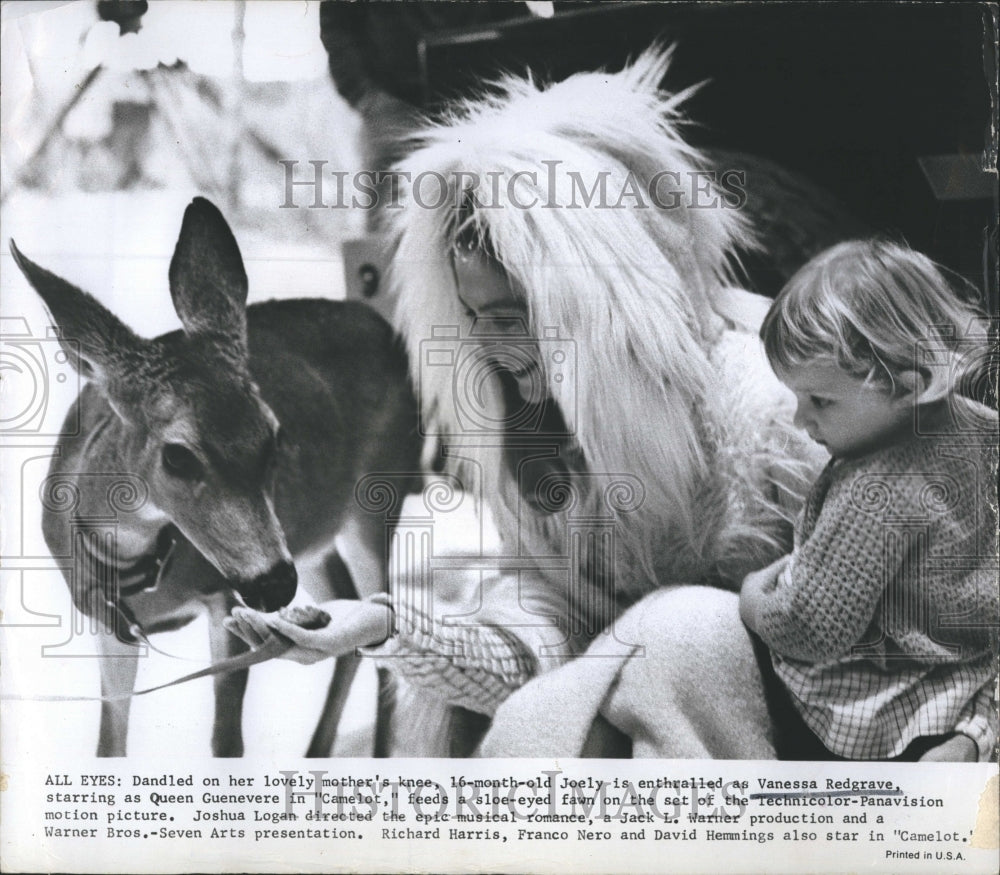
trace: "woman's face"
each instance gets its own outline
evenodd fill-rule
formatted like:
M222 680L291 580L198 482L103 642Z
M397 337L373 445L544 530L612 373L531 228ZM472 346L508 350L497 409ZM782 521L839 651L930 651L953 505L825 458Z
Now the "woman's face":
M551 399L542 369L539 342L530 334L525 292L519 282L504 271L499 262L485 246L455 246L451 255L457 294L468 315L475 320L472 331L491 368L503 371L501 382L510 421L521 421L522 413L531 412L529 433L547 436L556 452L539 459L537 444L521 445L505 442L505 456L509 475L517 484L528 505L547 513L552 511L540 503L540 484L554 474L568 479L574 471L585 471L585 463L557 404ZM552 379L558 381L565 354L558 343L547 345L559 347L551 351L551 364L557 369ZM518 398L514 397L511 382L515 385Z
M479 246L458 246L452 250L452 261L458 297L470 317L476 320L474 334L480 337L493 365L510 373L516 382L520 396L529 403L541 403L547 395L539 366L538 343L530 334L524 291L518 282L507 274L496 259Z

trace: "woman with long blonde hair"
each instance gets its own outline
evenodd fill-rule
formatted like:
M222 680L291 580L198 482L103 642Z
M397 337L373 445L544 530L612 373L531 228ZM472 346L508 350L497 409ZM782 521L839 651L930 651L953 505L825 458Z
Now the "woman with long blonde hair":
M393 612L393 635L370 651L407 682L424 712L455 705L490 717L513 690L590 649L605 658L585 662L606 673L632 660L668 661L678 673L700 682L728 708L731 732L713 730L711 744L692 730L663 756L773 756L768 730L749 734L731 714L762 709L762 692L747 683L755 659L738 620L735 591L746 574L787 551L795 511L817 460L791 424L793 404L769 370L755 334L768 302L731 287L734 249L754 245L740 210L739 174L714 174L680 136L684 95L660 92L670 53L653 49L621 72L578 74L550 87L511 77L419 132L408 158L397 167L400 199L384 208L396 231L391 281L399 296L396 324L407 344L425 432L440 450L445 478L473 499L501 536L495 571L444 597L429 578L365 609ZM653 593L665 617L655 637L618 627L626 610ZM439 722L425 733L410 729L411 755L443 753L451 730ZM279 627L314 652L330 654L317 635ZM353 644L379 641L373 621ZM698 659L696 678L689 659L677 659L676 649ZM577 753L568 737L563 755ZM507 752L494 734L493 751Z

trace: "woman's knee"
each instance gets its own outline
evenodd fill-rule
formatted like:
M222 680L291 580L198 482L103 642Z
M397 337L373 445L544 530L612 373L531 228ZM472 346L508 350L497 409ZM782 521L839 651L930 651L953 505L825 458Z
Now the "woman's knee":
M636 741L638 750L673 756L727 756L736 758L773 755L762 679L749 634L738 618L738 597L726 591L691 586L657 592L635 605L621 619L620 634L643 648L625 662L601 712Z
M730 592L702 586L684 586L659 591L640 601L621 617L616 627L619 640L642 647L642 661L666 674L683 678L691 677L692 668L700 672L717 665L722 670L734 660L738 662L753 654L747 631L739 619L738 597Z

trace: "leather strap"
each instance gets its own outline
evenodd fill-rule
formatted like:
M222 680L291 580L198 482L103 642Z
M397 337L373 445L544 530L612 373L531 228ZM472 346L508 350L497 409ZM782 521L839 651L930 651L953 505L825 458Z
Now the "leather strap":
M188 674L169 682L141 690L109 696L34 696L4 695L0 697L4 700L53 702L51 701L116 701L144 695L204 677L236 671L243 670L260 663L278 657L293 646L293 641L273 630L260 647L223 660L198 671Z

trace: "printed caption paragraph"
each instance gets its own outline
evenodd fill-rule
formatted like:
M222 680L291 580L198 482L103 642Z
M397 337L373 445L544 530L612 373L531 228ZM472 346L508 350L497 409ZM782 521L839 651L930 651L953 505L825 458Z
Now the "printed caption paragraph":
M498 864L531 858L544 871L569 858L600 867L601 861L634 859L638 872L667 852L673 862L730 860L748 870L773 858L780 846L790 869L835 860L838 868L892 861L894 871L993 871L995 867L995 824L984 826L970 784L996 794L995 766L918 768L879 764L706 763L702 762L599 763L586 769L578 760L562 764L489 761L454 762L414 761L385 762L304 760L283 768L207 763L161 769L95 761L93 768L40 772L29 778L18 774L19 826L47 849L53 861L143 848L143 858L166 865L182 846L185 859L265 859L272 854L324 861L328 869L362 861L387 865L433 859L445 848L467 847L468 857Z

